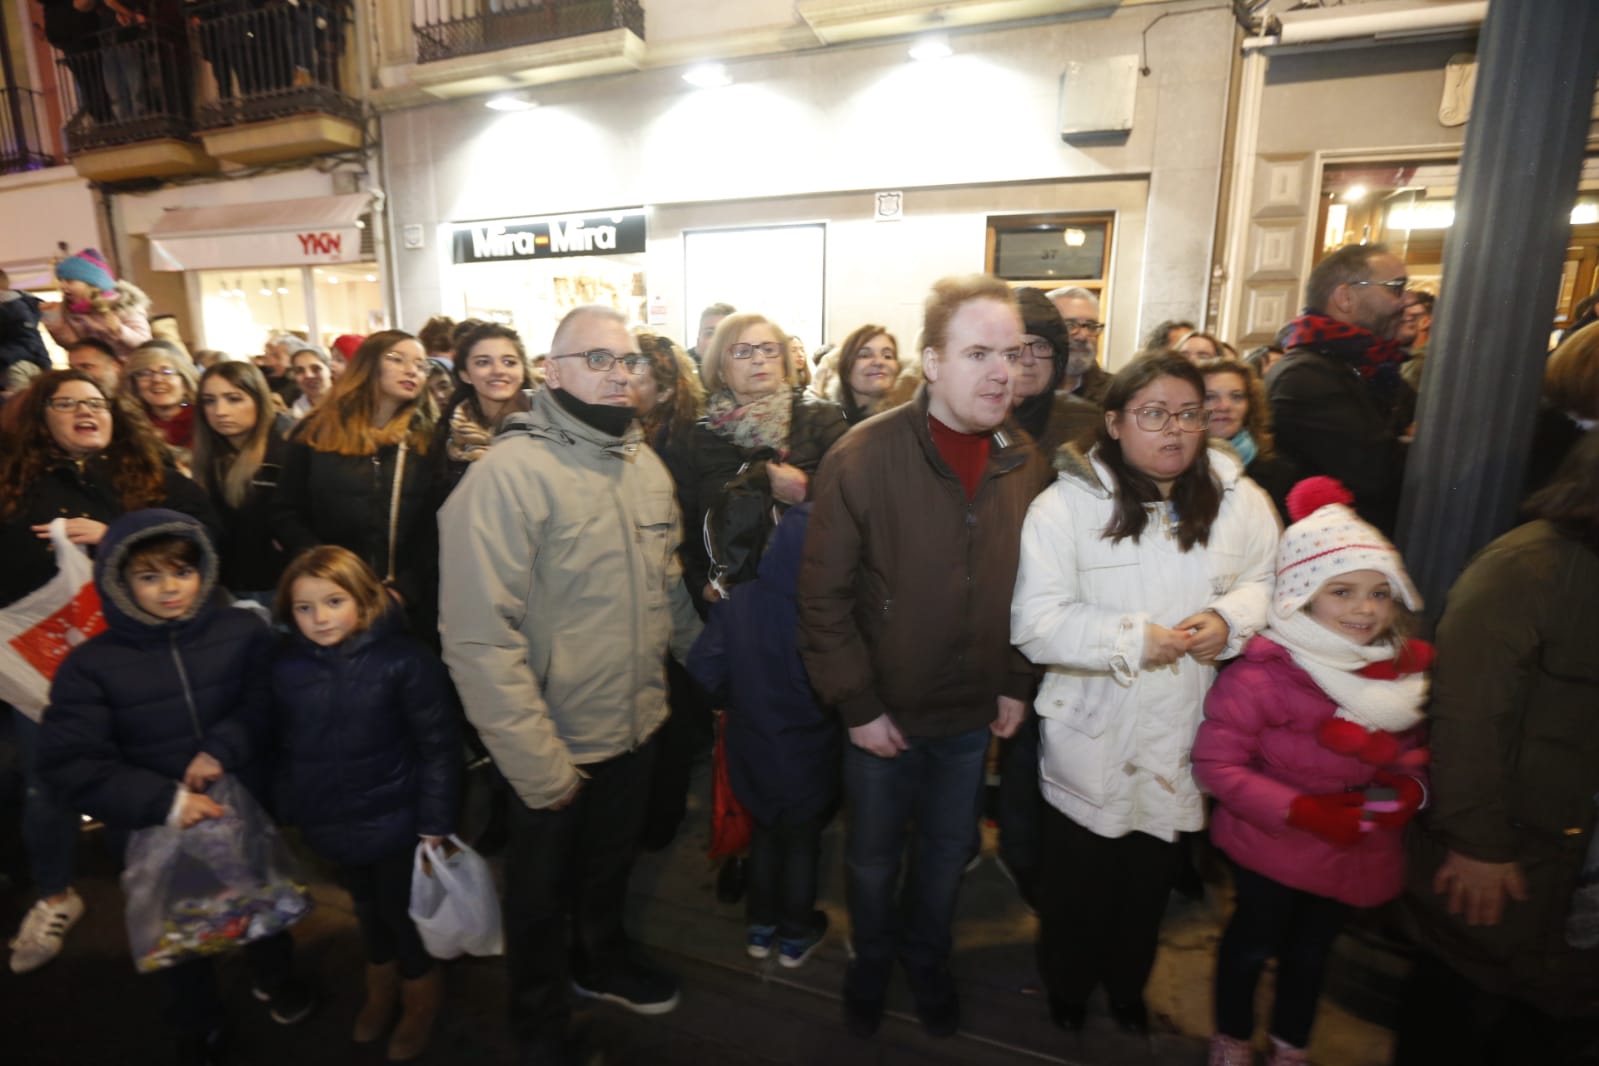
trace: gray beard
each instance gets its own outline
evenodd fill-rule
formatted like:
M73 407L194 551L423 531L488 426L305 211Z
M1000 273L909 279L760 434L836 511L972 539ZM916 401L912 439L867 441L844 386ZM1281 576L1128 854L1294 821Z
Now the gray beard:
M1096 353L1093 347L1073 343L1068 346L1066 365L1066 376L1075 379L1080 378L1094 365L1096 358Z

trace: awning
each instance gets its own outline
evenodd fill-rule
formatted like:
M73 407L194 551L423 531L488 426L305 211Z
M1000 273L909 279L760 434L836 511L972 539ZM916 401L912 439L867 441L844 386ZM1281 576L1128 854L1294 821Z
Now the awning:
M150 232L152 268L159 271L182 271L191 269L280 267L361 261L361 217L369 211L372 197L366 192L289 200L169 210L157 220Z

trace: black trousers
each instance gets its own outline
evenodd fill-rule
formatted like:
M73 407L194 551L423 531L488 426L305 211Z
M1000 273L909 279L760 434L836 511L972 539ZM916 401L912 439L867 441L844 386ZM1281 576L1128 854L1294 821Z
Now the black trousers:
M337 867L335 879L351 896L361 932L367 961L376 966L396 961L402 977L408 980L423 977L436 965L425 949L408 911L415 852L414 844L368 865Z
M668 696L670 713L657 735L649 798L640 842L647 851L664 849L675 837L685 816L687 796L691 783L693 761L698 754L709 750L715 734L711 710L700 687L673 657L667 659Z
M513 795L510 804L510 837L505 854L504 915L512 1029L524 1043L561 1039L570 1013L569 984L573 978L587 987L603 986L628 964L628 940L623 925L623 909L649 792L655 749L653 739L638 749L582 768L589 776L573 803L559 811L530 809Z
M814 932L814 914L817 891L819 843L826 821L824 813L798 820L782 818L769 823L756 822L753 828L747 871L747 919L750 925L776 926L781 939L798 939Z
M1487 992L1428 953L1419 951L1400 1006L1393 1066L1433 1066L1444 1063L1456 1066L1591 1066L1599 1062L1599 1018L1573 1019L1552 1017L1526 1002Z
M169 1025L182 1035L203 1036L220 1027L224 1016L213 960L201 958L156 972L163 989L164 1014ZM241 949L251 973L253 987L271 996L285 980L292 976L294 946L289 933L285 931L246 945Z
M1299 1049L1307 1046L1331 950L1352 909L1345 903L1285 886L1251 870L1234 866L1236 907L1219 946L1216 975L1216 1026L1220 1033L1245 1041L1252 1039L1255 1025L1254 1005L1257 982L1268 958L1278 958L1270 1034Z
M999 833L998 852L1016 880L1023 898L1031 905L1036 905L1037 887L1042 861L1042 823L1047 805L1040 792L1038 767L1040 744L1039 718L1029 710L1014 736L1001 742L998 823Z
M1177 845L1138 832L1110 839L1088 831L1046 802L1043 826L1043 868L1040 904L1039 968L1053 1005L1081 1006L1102 981L1110 1003L1121 1007L1140 1003L1156 954L1160 924L1172 886L1178 855Z

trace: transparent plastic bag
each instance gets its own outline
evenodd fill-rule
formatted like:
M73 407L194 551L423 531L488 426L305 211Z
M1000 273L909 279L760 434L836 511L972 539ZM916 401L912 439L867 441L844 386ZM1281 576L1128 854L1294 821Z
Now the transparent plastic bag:
M419 842L415 855L409 913L429 954L438 959L451 959L463 954L482 956L499 955L503 950L500 902L488 862L453 834L448 840L457 850L448 856L442 847Z
M312 905L305 877L269 818L241 784L225 775L209 788L206 794L226 808L225 816L182 829L160 826L135 831L128 842L122 878L129 943L137 971L146 973L228 951L286 930L310 912Z

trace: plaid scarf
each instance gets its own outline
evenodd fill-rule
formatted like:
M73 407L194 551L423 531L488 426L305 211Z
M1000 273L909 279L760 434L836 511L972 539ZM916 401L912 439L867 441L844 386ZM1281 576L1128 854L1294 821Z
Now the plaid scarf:
M1391 397L1404 383L1398 371L1405 358L1405 352L1394 341L1382 339L1364 328L1336 320L1312 309L1307 310L1284 326L1277 336L1277 341L1285 351L1297 348L1310 350L1347 364L1378 392Z

